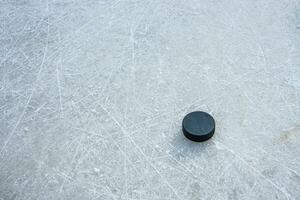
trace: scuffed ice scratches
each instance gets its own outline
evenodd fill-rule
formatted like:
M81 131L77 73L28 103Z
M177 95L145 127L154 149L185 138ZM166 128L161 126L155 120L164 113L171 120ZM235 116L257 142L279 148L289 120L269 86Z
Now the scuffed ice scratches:
M299 18L300 2L292 0L282 1L196 1L134 1L130 0L94 1L52 1L5 1L0 2L0 199L102 199L150 200L197 199L234 199L238 200L269 199L282 199L299 200L300 194L300 58ZM205 143L193 143L183 137L181 131L181 119L187 113L196 110L205 110L215 116L217 128L214 137Z

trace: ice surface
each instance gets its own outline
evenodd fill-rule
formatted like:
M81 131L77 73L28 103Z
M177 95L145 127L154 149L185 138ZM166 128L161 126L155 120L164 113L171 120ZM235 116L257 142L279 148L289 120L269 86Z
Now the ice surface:
M29 0L1 0L0 8L0 200L35 199L56 200L60 199L165 200L180 199L184 200L209 199L224 200L283 199L300 200L300 10L300 2L292 0L235 0L231 1L127 0L69 0L65 1L51 0L47 1ZM187 112L201 110L211 113L215 117L217 126L215 137L204 143L194 143L185 139L181 132L181 120Z

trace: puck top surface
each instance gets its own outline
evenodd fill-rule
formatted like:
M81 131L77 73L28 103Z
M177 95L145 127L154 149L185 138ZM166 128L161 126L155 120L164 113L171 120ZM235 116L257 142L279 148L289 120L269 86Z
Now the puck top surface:
M182 129L184 134L188 139L199 142L207 140L213 136L215 129L215 121L212 116L207 113L200 111L196 111L191 113L190 113L185 116L182 123Z

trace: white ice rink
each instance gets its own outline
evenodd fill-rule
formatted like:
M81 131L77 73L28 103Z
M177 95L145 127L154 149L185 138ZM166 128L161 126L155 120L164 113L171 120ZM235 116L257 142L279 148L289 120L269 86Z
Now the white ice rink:
M98 0L0 0L0 200L212 200L300 200L300 1L294 0L185 0ZM185 114L195 110L203 110L213 115L216 121L216 131L214 137L203 143L190 142L181 133L181 121Z

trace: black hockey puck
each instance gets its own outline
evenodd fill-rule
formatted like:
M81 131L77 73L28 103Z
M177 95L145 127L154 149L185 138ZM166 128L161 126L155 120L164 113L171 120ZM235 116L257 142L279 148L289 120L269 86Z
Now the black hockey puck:
M212 116L207 113L200 111L196 111L190 113L185 116L182 122L182 130L185 136L189 139L193 141L199 142L208 140L209 139L213 136L215 129L215 121Z

